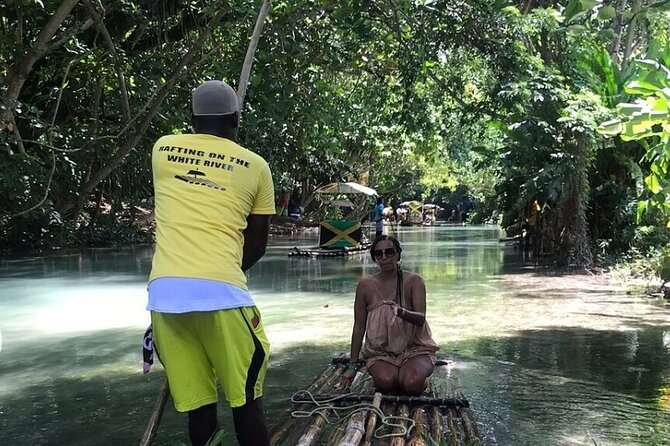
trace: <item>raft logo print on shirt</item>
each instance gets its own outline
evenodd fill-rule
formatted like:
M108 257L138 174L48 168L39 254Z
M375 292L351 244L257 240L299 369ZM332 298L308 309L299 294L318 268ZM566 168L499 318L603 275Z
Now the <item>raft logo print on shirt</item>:
M167 153L167 161L171 163L185 164L219 169L228 172L233 172L237 166L248 169L251 164L247 161L237 157L219 153L196 149L174 146L160 146L157 151ZM184 175L175 175L176 179L183 181L189 184L207 187L225 192L226 188L208 179L199 177L206 177L205 173L198 170L190 170Z
M214 182L205 178L199 178L199 176L205 177L206 174L197 170L189 170L186 175L175 175L174 179L175 178L193 185L204 186L222 191L225 191L225 188Z

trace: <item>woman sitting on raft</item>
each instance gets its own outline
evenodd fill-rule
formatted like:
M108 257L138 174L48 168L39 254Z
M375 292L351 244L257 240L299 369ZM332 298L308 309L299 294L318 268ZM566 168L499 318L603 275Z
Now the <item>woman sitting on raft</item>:
M433 372L435 360L434 354L439 348L433 340L425 318L426 304L425 283L420 275L401 270L399 263L402 250L397 239L383 234L372 243L371 256L381 270L372 276L361 279L357 287L354 306L354 323L351 341L350 361L337 388L345 389L350 386L357 371L364 335L365 339L362 354L367 370L373 379L376 389L383 393L419 396L425 388L427 379Z

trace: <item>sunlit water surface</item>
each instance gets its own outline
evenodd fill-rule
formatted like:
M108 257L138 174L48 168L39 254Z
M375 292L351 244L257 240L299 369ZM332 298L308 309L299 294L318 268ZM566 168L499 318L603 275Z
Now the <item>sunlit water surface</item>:
M428 319L442 356L455 359L459 380L475 414L486 445L670 445L670 313L664 303L625 293L593 276L562 276L533 272L513 248L500 246L497 228L460 226L404 229L398 234L403 244L403 267L420 273L427 283ZM159 365L146 376L141 375L141 338L150 318L144 309L152 247L117 250L92 250L79 254L0 260L0 445L137 445L165 375ZM368 256L321 259L287 257L290 247L315 245L317 233L311 232L294 237L274 237L265 258L249 272L249 285L262 311L273 352L266 382L265 406L270 425L284 413L291 393L307 387L336 354L347 351L351 328L353 295L358 279L376 271ZM156 443L165 445L187 440L185 417L167 406ZM232 431L229 411L221 404L220 418L228 433ZM227 443L236 444L231 434Z

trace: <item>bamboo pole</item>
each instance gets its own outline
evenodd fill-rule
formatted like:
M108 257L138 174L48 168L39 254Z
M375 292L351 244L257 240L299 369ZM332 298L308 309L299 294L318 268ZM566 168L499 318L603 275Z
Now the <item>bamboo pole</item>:
M447 360L436 364L436 372L444 373L444 384L447 396L442 398L451 402L448 406L433 405L431 409L430 430L430 437L437 444L445 444L443 442L450 446L461 446L466 439L462 430L466 430L465 426L472 418L467 419L469 412L469 402L463 394L459 377L459 371L457 363ZM468 427L467 429L474 429L468 438L473 438L480 443L475 444L482 444L475 427ZM436 387L433 381L436 377L436 373L434 373L429 384L434 396ZM466 421L459 420L459 415L464 412L458 412L462 409L467 410ZM467 440L465 444L470 444Z
M437 405L430 407L430 424L429 435L434 443L435 444L441 444L442 440L442 416ZM434 373L430 378L428 382L429 397L435 397L436 393L436 388L435 381L437 373Z
M404 446L405 442L405 435L401 435L405 430L399 427L398 427L394 429L394 433L399 435L391 438L390 446ZM401 404L398 409L397 416L402 417L408 417L409 413L409 408L407 404ZM407 427L407 422L403 421L402 423L405 428Z
M327 421L325 417L328 414L326 413L321 416L316 416L312 422L303 433L296 444L296 446L311 446L320 434L321 430ZM355 386L362 375L359 371L354 379L354 382L352 382L352 388ZM336 391L338 393L342 392L345 389L341 389ZM335 373L335 377L339 378L339 374ZM334 385L334 379L333 382Z
M140 441L140 446L149 446L153 441L155 439L163 412L165 406L169 396L169 385L166 377L162 386L155 404L151 417Z
M448 446L460 446L460 434L458 430L458 423L456 418L457 416L456 411L452 408L448 408L446 416L447 427L449 432Z
M261 6L251 38L246 53L238 84L238 92L237 90L239 108L242 112L244 104L244 100L250 75L251 68L264 24L270 11L272 0L264 0Z
M365 435L365 440L362 446L370 446L371 440L375 430L377 422L377 412L372 410L368 419ZM382 395L380 392L376 392L373 398L372 405L378 409L380 408L381 404Z
M420 405L425 405L456 408L463 407L468 407L469 403L465 398L461 397L436 398L420 396L419 397L395 395L381 395L382 401L397 404L406 404L411 406ZM339 401L353 403L370 402L374 399L374 395L353 393L342 397ZM331 399L336 395L333 394L315 394L313 395L315 401L323 401ZM297 395L296 400L301 402L312 401L307 396Z
M291 406L283 416L279 418L279 422L274 425L270 433L271 439L271 445L275 446L280 444L299 421L297 418L291 417L291 413L294 410L309 410L309 404L304 404L295 409ZM307 389L310 392L318 392L323 391L328 388L328 383L332 383L333 377L340 375L337 372L338 367L335 365L331 365L317 377Z
M464 431L465 437L465 443L469 445L476 446L483 444L471 411L467 408L461 408L459 411Z
M410 446L426 446L425 438L426 434L426 418L425 409L422 407L415 407L412 412L412 418L415 423L415 428L407 445Z
M371 393L372 389L372 380L367 373L366 369L362 368L358 373L355 378L350 387L347 391L350 393L365 394ZM371 379L365 379L369 377Z
M340 446L358 446L364 435L366 426L365 425L366 420L369 410L367 409L363 409L354 413L349 419L344 434L336 444Z
M350 429L351 418L361 412L355 412L349 417L338 424L337 428L333 430L326 443L326 446L336 446L341 445L346 432ZM350 393L367 394L371 389L371 380L363 378L367 375L364 370L361 370L361 377L354 382L349 390ZM368 411L366 409L363 419L363 423L365 423L365 419Z
M465 442L468 444L478 445L482 443L473 414L468 407L464 407L457 409L460 416L465 438ZM465 398L463 393L460 389L455 396L458 398ZM467 410L460 410L465 409Z
M350 419L348 416L346 419L342 420L338 423L336 428L332 430L324 446L336 446L339 444L339 440L344 434L348 426L348 423Z
M442 414L437 406L433 406L431 409L430 435L435 444L441 444L443 432L442 424L443 420Z

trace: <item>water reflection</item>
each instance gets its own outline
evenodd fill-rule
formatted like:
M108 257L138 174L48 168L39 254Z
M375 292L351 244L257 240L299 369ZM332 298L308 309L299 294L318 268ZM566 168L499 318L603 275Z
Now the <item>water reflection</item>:
M443 355L457 358L453 373L470 400L488 445L630 444L670 444L670 319L666 308L639 297L627 295L591 277L549 275L526 270L517 251L499 246L497 228L458 227L402 228L398 235L403 245L403 266L425 276L428 295L428 318ZM152 247L142 247L119 250L89 250L80 254L0 260L0 327L3 342L0 352L0 445L45 445L137 444L163 379L160 367L147 376L141 376L139 341L149 318L144 309ZM305 233L292 237L274 237L266 256L250 273L250 286L262 309L273 351L266 387L266 409L272 422L286 410L290 394L307 386L335 354L347 350L351 328L353 295L357 281L376 267L366 254L343 258L315 259L286 257L291 247L315 245L317 233ZM156 444L186 438L184 418L168 406ZM227 411L220 415L228 432L233 432Z

